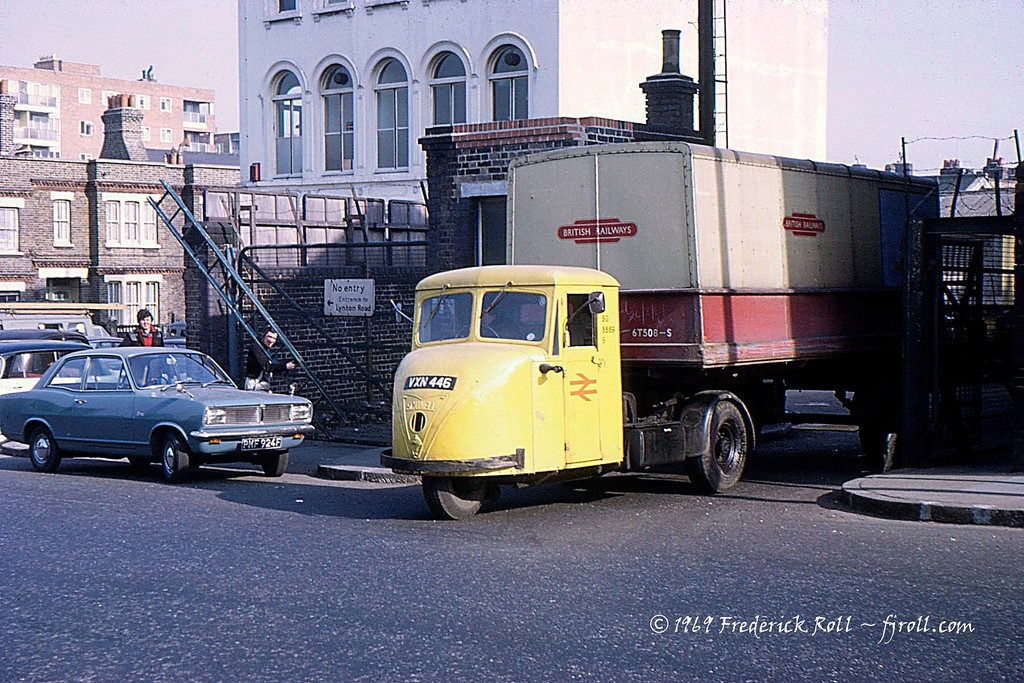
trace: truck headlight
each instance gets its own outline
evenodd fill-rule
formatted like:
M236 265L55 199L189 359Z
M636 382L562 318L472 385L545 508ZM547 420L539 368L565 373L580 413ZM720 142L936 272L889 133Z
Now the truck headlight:
M211 407L206 407L204 412L203 421L203 425L223 425L227 423L227 416L226 412L223 408Z
M289 413L289 421L309 421L311 418L311 406L307 404L294 404L290 406Z

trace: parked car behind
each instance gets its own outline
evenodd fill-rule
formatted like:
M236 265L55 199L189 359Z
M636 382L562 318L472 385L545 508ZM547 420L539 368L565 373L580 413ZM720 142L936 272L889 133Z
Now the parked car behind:
M0 343L0 395L28 390L34 386L52 363L66 354L88 348L85 342L53 340L44 338L18 339L1 338ZM6 437L0 432L0 442L6 441Z
M165 346L182 347L186 347L187 337L187 327L185 321L176 321L163 326L164 336L164 342Z
M32 466L40 472L56 472L63 457L79 455L127 459L136 466L159 461L167 482L182 482L188 470L208 463L245 461L260 465L267 476L280 476L287 470L289 449L299 446L312 430L312 403L298 396L240 391L213 359L199 352L182 349L129 347L87 350L68 354L52 365L32 390L0 396L0 430L12 439L27 442Z

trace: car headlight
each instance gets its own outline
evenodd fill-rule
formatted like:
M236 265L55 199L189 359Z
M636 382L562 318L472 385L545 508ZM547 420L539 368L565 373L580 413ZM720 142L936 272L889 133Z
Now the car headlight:
M311 418L311 406L307 404L294 404L290 406L289 413L289 421L309 421Z
M204 425L223 425L227 423L227 413L223 408L211 407L207 407L204 412L203 421Z

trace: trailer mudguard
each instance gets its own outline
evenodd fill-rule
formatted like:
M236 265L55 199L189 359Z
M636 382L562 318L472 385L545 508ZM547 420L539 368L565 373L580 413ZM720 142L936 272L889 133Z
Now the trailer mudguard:
M681 412L680 421L685 432L685 446L684 459L706 456L711 440L711 424L715 406L722 402L730 402L736 406L743 418L749 436L749 451L755 448L755 432L752 418L748 409L739 397L731 392L718 390L709 390L699 392L687 400Z

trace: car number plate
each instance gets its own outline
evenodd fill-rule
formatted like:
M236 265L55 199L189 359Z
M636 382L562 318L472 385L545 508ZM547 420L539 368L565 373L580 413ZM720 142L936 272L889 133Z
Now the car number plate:
M282 441L282 436L263 436L259 437L246 437L241 440L241 450L256 450L275 449L280 448Z

